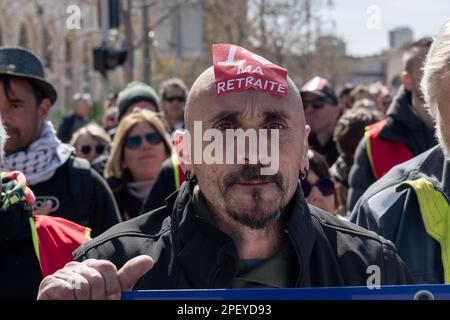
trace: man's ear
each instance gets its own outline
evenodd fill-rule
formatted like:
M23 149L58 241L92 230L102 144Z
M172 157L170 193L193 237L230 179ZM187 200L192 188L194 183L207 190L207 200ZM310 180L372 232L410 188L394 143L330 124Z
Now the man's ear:
M308 156L309 144L308 140L311 129L309 126L310 125L305 125L304 139L303 143L302 154L301 164L300 171L302 174L302 175L307 173L309 169L309 163Z
M177 129L173 134L173 140L175 143L175 151L181 166L184 172L191 171L191 176L194 176L193 167L191 164L191 138L189 132L186 130L181 129Z
M44 98L40 103L38 107L38 111L39 119L40 123L42 123L47 119L51 106L52 105L50 100L48 98Z
M401 80L403 85L406 90L411 91L412 88L410 76L408 72L404 71L403 71L401 75Z

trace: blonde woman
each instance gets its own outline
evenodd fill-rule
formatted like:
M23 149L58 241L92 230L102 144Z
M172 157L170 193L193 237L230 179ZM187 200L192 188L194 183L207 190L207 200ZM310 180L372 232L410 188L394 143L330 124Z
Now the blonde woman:
M164 160L171 156L172 149L172 145L164 125L157 113L147 110L137 108L121 120L116 132L113 142L113 146L111 154L106 165L104 175L114 193L120 211L124 220L132 218L138 215L144 201L151 189L158 173Z
M86 159L91 163L98 157L102 155L107 152L111 144L111 139L105 130L101 127L95 123L91 123L81 128L75 132L71 139L70 144L76 148L76 156Z

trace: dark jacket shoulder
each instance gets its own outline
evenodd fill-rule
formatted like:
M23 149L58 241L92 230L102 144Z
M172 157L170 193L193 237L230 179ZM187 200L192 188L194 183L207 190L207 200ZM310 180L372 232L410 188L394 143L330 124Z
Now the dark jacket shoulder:
M445 159L441 149L437 146L410 160L395 167L368 189L355 206L350 219L362 227L375 231L384 237L393 241L399 254L408 266L416 283L442 283L444 278L439 244L433 238L428 235L423 222L422 215L415 191L410 188L397 188L402 182L424 178L433 184L436 189L449 196L448 180L450 182L450 174L448 169L448 163Z
M92 169L86 160L74 157L72 157L56 170L55 174L48 180L35 185L31 187L36 197L37 206L48 200L52 201L52 208L49 215L59 216L85 226L91 227L93 236L98 235L112 226L121 221L113 194L106 182L96 171Z
M176 188L173 162L171 158L167 158L163 163L160 171L153 186L142 207L141 212L142 213L148 212L161 207L165 205L165 199L177 190Z

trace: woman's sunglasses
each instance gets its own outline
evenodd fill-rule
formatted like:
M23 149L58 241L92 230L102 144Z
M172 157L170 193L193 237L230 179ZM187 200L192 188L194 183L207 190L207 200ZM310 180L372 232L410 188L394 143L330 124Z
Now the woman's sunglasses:
M301 180L301 185L305 198L309 196L314 186L317 186L323 196L329 196L333 194L335 189L334 182L330 179L326 178L318 180L315 184L311 184L309 181L305 180Z
M169 102L172 102L176 100L179 102L185 102L186 98L185 96L174 96L170 97L165 97L164 99Z
M94 146L88 145L82 145L80 148L80 150L83 154L88 155L90 154L93 149L98 155L103 154L104 150L105 150L105 146L101 144L98 144Z
M136 149L140 147L143 141L143 137L149 144L156 145L162 142L163 138L159 133L155 132L151 132L144 135L145 136L136 135L130 136L126 138L125 142L125 146L129 149Z

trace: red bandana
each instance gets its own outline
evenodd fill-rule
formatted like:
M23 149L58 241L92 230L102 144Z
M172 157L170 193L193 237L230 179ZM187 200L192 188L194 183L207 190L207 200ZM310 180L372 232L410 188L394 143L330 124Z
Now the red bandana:
M212 49L216 88L216 95L221 95L232 92L252 88L272 94L286 96L288 95L287 74L287 70L272 63L264 58L236 45L224 44L214 44Z

